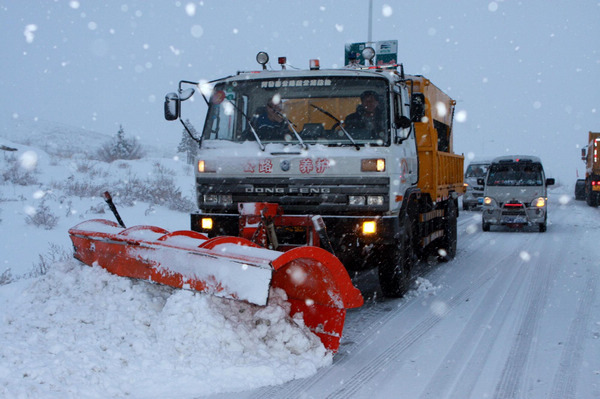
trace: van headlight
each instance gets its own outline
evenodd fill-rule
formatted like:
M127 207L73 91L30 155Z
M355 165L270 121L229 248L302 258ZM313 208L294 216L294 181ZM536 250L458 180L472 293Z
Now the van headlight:
M487 197L486 195L483 200L483 204L484 206L488 206L492 207L497 206L497 204L495 200L491 197Z
M546 204L546 200L544 197L540 197L538 198L532 202L532 206L534 206L538 208L541 208L545 206Z

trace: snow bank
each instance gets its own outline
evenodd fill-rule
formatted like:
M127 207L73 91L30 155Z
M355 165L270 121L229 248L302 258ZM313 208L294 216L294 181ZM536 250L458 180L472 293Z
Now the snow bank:
M318 339L302 325L302 320L292 320L288 315L283 291L273 292L269 307L260 307L115 276L98 267L87 267L74 260L53 265L48 274L39 278L21 281L0 287L0 388L0 397L42 397L46 398L97 397L166 398L177 392L177 397L191 397L228 391L246 390L265 385L279 384L292 379L310 376L320 367L331 365L332 358Z

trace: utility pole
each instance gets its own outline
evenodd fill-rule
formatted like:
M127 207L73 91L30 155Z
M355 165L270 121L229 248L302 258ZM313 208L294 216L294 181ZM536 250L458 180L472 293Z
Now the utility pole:
M368 22L368 43L370 44L372 41L372 14L373 4L373 0L369 0Z

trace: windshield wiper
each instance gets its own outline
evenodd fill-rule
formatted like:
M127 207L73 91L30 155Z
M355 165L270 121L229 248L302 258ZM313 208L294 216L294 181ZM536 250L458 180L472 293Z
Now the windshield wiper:
M295 128L295 125L282 113L278 110L272 107L271 108L272 110L285 121L292 130L302 147L306 150L308 150L308 145L304 142Z
M265 151L266 147L265 146L261 141L252 123L251 124L251 119L239 108L231 101L227 100L235 109L243 115L247 122L249 127L255 138L259 146L262 151Z
M356 150L360 150L359 146L352 137L343 126L342 122L336 117L332 114L324 109L313 104L308 104L310 105L318 110L327 116L331 118L337 122L340 128L345 134L350 141L355 146Z

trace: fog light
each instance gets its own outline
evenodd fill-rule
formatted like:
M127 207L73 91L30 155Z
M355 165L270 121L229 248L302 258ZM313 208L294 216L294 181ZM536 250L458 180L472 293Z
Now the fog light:
M373 221L365 221L367 222L363 222L362 229L363 234L368 235L376 233L376 223Z
M213 222L212 218L202 218L201 221L201 225L202 229L209 230L211 230L213 227Z

